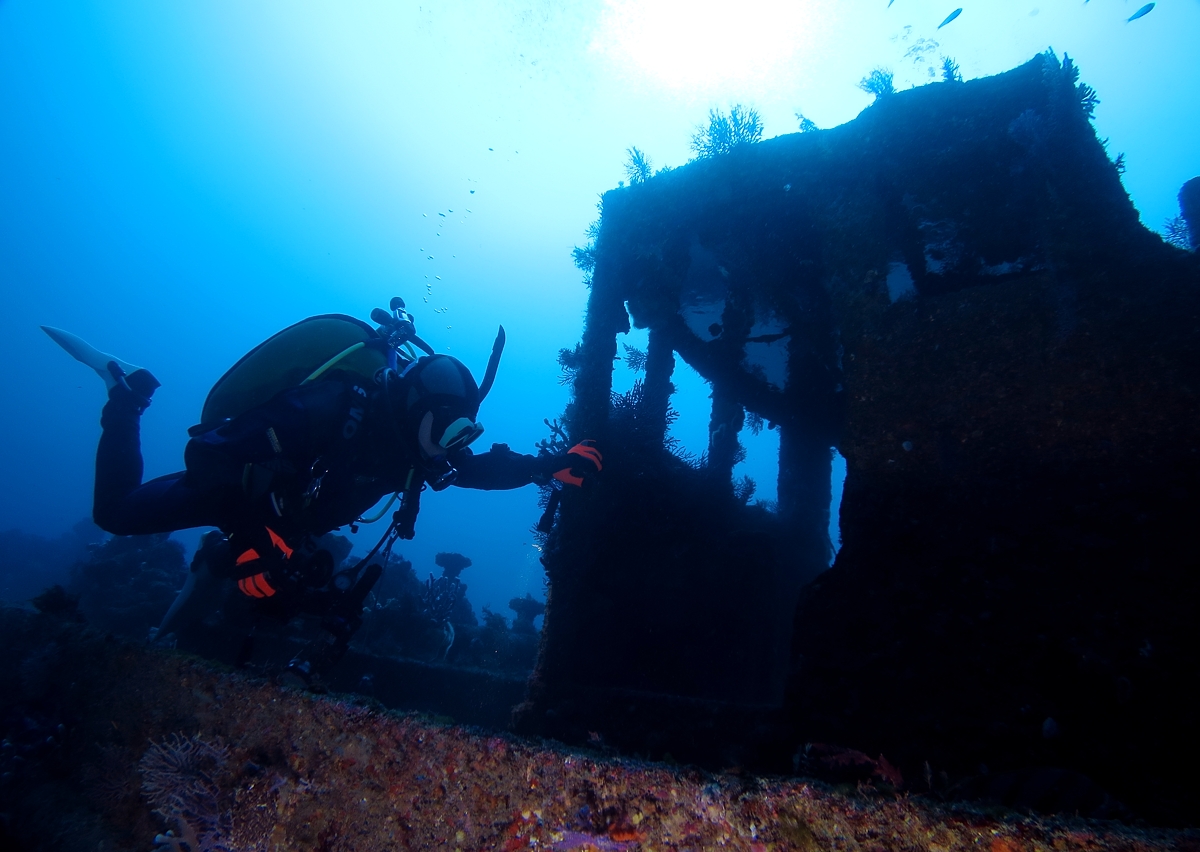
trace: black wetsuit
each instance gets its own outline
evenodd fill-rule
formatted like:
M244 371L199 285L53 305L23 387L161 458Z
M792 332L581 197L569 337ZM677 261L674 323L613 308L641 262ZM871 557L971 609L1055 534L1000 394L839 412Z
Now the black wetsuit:
M101 418L102 432L97 453L93 517L99 527L116 535L150 534L211 525L229 534L268 526L290 541L317 536L354 522L384 496L404 489L411 475L418 487L426 472L415 460L416 450L400 440L387 418L380 392L361 386L351 374L336 374L327 379L287 390L226 424L189 440L185 453L186 470L144 482L139 430L140 408L118 394L105 405ZM455 486L485 490L512 489L533 483L545 483L563 463L558 459L517 454L501 444L476 455L464 448L450 460L458 472Z

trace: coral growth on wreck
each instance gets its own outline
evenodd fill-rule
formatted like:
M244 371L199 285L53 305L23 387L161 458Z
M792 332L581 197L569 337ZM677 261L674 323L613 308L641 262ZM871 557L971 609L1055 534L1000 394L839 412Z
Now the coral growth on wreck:
M727 113L717 109L710 110L708 124L697 127L692 136L690 146L699 159L708 158L728 153L742 146L757 142L762 139L763 127L761 118L757 111L736 103Z
M66 726L54 774L26 765L18 782L0 786L0 838L17 848L57 850L146 848L152 843L193 851L309 849L344 852L373 849L550 850L688 850L721 848L746 852L856 848L1085 852L1134 852L1186 848L1187 834L1068 820L1057 821L967 807L948 808L931 797L892 793L897 779L883 759L871 761L884 777L839 791L807 779L781 780L622 760L310 696L233 674L215 672L192 660L115 643L68 623L7 609L0 613L0 637L9 653L0 659L0 682L10 683L14 667L48 640L65 649L73 691L59 709ZM96 810L86 788L97 776L84 770L99 738L113 756L139 752L145 799L129 809ZM0 719L10 719L28 709L33 697L17 688L0 694ZM159 810L175 824L171 834L155 832L150 810Z
M877 67L859 81L858 88L872 95L877 99L893 94L895 90L893 81L895 77L890 70Z

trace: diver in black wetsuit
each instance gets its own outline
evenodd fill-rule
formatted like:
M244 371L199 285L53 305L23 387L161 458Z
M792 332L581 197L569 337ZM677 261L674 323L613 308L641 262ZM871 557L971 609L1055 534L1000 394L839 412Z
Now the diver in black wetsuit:
M330 370L316 380L281 390L268 400L215 427L194 429L185 451L186 470L143 483L139 420L160 383L147 371L119 361L56 329L45 329L67 351L100 373L110 390L101 417L102 432L97 453L93 516L100 528L117 535L148 534L202 526L218 527L221 533L207 535L192 565L192 577L163 623L163 633L188 597L197 571L234 578L240 591L265 611L284 618L305 611L335 618L325 625L337 640L329 658L340 656L356 626L363 598L380 573L374 564L336 587L331 556L316 543L321 535L356 522L387 494L403 495L385 539L411 538L421 490L454 486L486 490L511 489L556 478L576 487L601 468L601 456L591 442L582 442L561 455L520 455L501 443L478 455L468 447L483 431L477 420L481 391L467 368L449 355L429 354L380 371L370 380L350 370Z

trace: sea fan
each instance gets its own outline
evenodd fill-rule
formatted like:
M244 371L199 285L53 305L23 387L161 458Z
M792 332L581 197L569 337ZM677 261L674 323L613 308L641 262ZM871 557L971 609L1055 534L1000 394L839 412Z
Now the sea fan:
M623 344L626 365L635 372L640 372L645 371L647 355L645 351L627 344Z
M1099 105L1100 101L1094 88L1084 83L1079 83L1077 87L1080 103L1085 115L1091 120L1094 116L1095 108Z
M1165 221L1164 226L1164 240L1172 245L1185 250L1191 250L1191 241L1190 232L1187 221L1180 215Z
M878 99L894 93L893 73L887 69L876 68L866 76L858 83L858 87L864 91L873 95Z
M757 142L761 139L763 131L763 123L756 110L737 104L726 114L717 109L710 110L708 126L698 127L692 137L691 148L699 158L707 158L731 152L738 147Z
M181 734L171 734L158 743L153 743L140 760L139 767L143 779L142 790L156 812L165 820L173 824L178 831L156 836L155 841L165 847L194 852L232 852L231 840L232 824L230 811L224 804L219 779L228 762L229 751L220 739L210 742L198 736L188 737Z
M627 149L628 158L624 166L630 185L639 185L648 180L652 175L652 162L648 155L635 146Z

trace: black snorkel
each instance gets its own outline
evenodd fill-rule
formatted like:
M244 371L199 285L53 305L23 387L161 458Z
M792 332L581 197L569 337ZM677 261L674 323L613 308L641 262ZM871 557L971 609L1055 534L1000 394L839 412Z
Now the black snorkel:
M479 387L479 399L481 403L490 390L494 382L503 350L506 340L506 336L503 326L499 326L497 335L494 341L490 358L482 381Z

